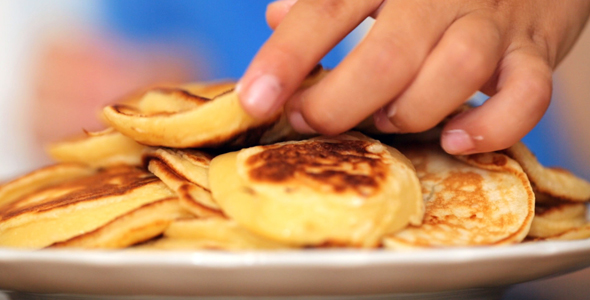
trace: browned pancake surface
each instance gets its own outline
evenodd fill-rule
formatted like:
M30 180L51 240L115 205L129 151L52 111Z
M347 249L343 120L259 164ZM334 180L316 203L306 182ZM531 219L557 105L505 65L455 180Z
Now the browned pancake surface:
M534 201L532 190L525 175L516 162L501 154L491 153L461 157L454 157L447 154L436 144L429 144L404 148L400 150L411 160L415 167L420 180L426 209L422 225L409 227L385 239L385 246L396 249L430 247L493 245L519 242L525 237L533 217Z
M0 222L25 213L50 211L56 208L69 206L81 202L94 200L110 196L123 195L137 187L145 185L160 180L156 177L138 168L121 166L116 168L108 169L91 176L67 182L51 187L40 190L27 197L25 197L16 202L3 208L0 212Z
M248 158L247 162L249 170L249 176L253 181L281 184L295 181L300 184L303 179L306 185L322 189L330 189L333 193L354 192L364 196L369 196L378 192L379 183L385 179L388 167L382 162L382 154L374 153L366 149L371 145L365 141L350 140L337 143L325 143L287 144L280 147L272 146L266 146L263 151Z

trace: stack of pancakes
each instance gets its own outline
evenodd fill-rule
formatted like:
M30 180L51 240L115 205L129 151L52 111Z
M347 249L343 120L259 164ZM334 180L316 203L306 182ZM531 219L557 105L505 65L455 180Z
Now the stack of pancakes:
M337 247L407 249L515 244L526 240L577 239L590 237L590 226L586 219L586 204L590 199L590 184L564 170L543 167L523 144L519 143L504 151L464 156L450 156L432 141L433 133L415 137L378 136L374 139L358 132L349 132L335 137L299 135L290 127L282 112L263 120L252 118L241 109L232 81L149 88L104 109L103 118L109 129L51 145L48 152L58 162L0 186L0 246L32 249L53 248L211 249L234 250L313 248ZM326 74L327 70L316 68L300 88L315 84ZM370 126L362 125L359 129L374 134Z

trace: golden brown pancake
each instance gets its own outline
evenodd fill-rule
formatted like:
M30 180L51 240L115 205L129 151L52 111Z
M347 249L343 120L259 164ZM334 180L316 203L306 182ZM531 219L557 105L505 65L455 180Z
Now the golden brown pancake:
M152 90L143 97L137 105L114 105L106 107L103 113L109 124L120 132L144 145L161 146L180 148L217 147L223 146L234 147L258 144L262 142L270 143L294 135L294 131L280 112L267 119L256 119L247 114L242 108L235 90L231 90L210 99L194 93L185 88L165 88ZM306 87L320 80L325 74L324 69L318 68L301 86Z
M236 81L226 80L222 80L218 81L201 82L185 84L179 87L188 91L193 94L210 99L229 91L234 89L236 85Z
M193 93L185 89L179 88L159 88L148 91L138 103L136 109L144 114L162 114L167 113L169 114L178 113L191 110L203 105L212 100Z
M189 91L192 94L207 98L212 98L230 90L234 88L236 83L234 81L226 80L220 80L222 81L199 82L185 84L163 83L154 84L132 92L126 95L117 101L117 103L132 106L137 106L145 95L150 91L162 89L180 89Z
M590 223L587 223L582 226L576 227L563 232L556 235L538 239L536 240L549 240L562 241L577 240L590 238Z
M219 242L202 240L181 239L162 237L130 248L131 251L184 251L207 250L215 250L220 251L231 250L233 249L228 249L227 245Z
M24 196L33 192L36 190L56 185L65 182L89 176L95 173L96 170L85 165L76 163L62 163L39 169L6 183L0 186L0 209L5 206L10 204Z
M65 241L55 243L48 248L62 248L66 247L90 249L116 249L123 248L146 241L163 233L170 224L176 219L188 217L191 215L181 207L178 198L169 198L149 203L142 206L120 216L100 227L92 231L77 236Z
M307 246L325 244L360 247L376 247L383 235L401 229L409 223L417 224L421 222L423 210L419 184L414 171L406 158L394 149L359 134L352 133L331 138L321 137L303 141L282 143L266 146L259 146L218 156L212 160L210 168L210 183L213 196L226 215L237 221L239 225L259 235L290 245Z
M218 204L214 201L209 190L202 187L189 181L183 176L176 172L161 160L157 159L151 159L149 162L148 169L165 183L168 187L176 192L180 200L180 205L197 217L209 217L226 218L220 209Z
M158 148L150 147L144 151L143 157L145 165L152 159L157 159L169 166L169 168L181 176L185 178L185 180L209 190L209 186L208 171L212 156L202 151L196 150L182 149Z
M10 204L0 207L0 246L27 248L36 249L46 247L54 243L66 240L93 230L120 216L145 204L174 196L173 192L155 176L138 168L126 166L121 166L102 170L94 175L68 181L64 181L58 184L36 190L21 196Z
M211 156L201 151L195 150L185 150L162 148L149 148L144 155L144 159L150 171L157 176L173 190L175 191L180 199L181 205L198 217L224 217L218 205L212 198L209 187L208 172Z
M140 166L142 161L142 156L145 146L139 144L133 140L110 128L103 131L97 132L86 132L86 136L52 144L48 148L49 155L55 160L59 162L70 162L81 163L95 167L105 167L123 164Z
M504 155L495 153L480 154L457 158L447 154L436 144L426 144L407 148L400 147L400 151L410 159L415 167L421 184L425 207L424 223L419 226L410 226L400 232L387 236L384 240L384 245L391 249L403 249L429 247L493 245L515 243L525 238L534 215L534 196L527 178L518 163Z
M574 228L582 226L587 223L586 218L587 211L586 204L582 203L559 203L561 204L547 205L541 205L537 204L535 208L535 216L527 237L538 238L550 237L557 235Z
M590 201L590 183L583 179L578 177L566 170L558 168L547 168L541 165L533 154L522 142L519 142L506 150L507 155L511 157L519 163L528 176L535 191L563 200L570 201L585 202Z
M183 240L185 245L190 245L189 240L194 245L216 245L216 249L235 250L274 249L284 249L288 248L286 245L257 235L247 230L240 226L233 220L213 218L205 219L190 219L173 221L164 233L164 237L169 240ZM161 242L170 244L173 242Z

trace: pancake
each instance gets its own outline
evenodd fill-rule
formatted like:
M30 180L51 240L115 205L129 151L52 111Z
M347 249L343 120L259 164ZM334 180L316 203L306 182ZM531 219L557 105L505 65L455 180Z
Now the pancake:
M192 93L186 89L178 88L159 88L148 91L138 103L136 108L144 114L155 114L170 113L168 114L178 113L190 110L195 109L212 100L211 99Z
M211 156L201 151L195 150L185 150L162 148L149 148L144 154L144 160L147 165L149 170L163 181L168 187L176 192L180 200L181 205L196 216L201 217L224 217L218 204L213 199L209 187L208 172Z
M464 157L454 157L445 153L437 144L425 144L412 147L400 147L400 151L412 161L420 180L425 207L424 223L419 226L411 226L397 233L388 236L383 240L385 248L394 249L410 249L430 247L475 246L509 244L519 242L524 239L528 231L534 215L534 194L526 176L517 162L502 154L494 153L477 154Z
M519 163L528 176L535 191L545 194L558 199L567 201L584 202L590 201L590 182L578 177L566 170L558 168L547 168L541 165L531 151L521 141L506 150L507 155L511 157Z
M157 159L163 162L176 173L187 181L209 190L209 186L208 171L212 156L202 151L186 149L179 149L159 148L149 147L144 151L143 156L144 164L147 164L152 159Z
M221 80L219 81L199 82L183 84L165 83L161 83L155 84L139 89L128 94L118 100L117 103L132 106L137 106L145 95L152 90L165 89L181 89L186 90L195 95L207 98L212 98L230 90L234 88L236 84L234 81L228 80Z
M185 84L180 86L181 88L186 90L193 94L210 99L229 91L235 88L237 82L229 80L218 80L220 81L201 82Z
M411 223L419 224L422 218L423 208L419 183L414 170L405 157L395 150L367 137L353 133L330 138L321 137L303 141L282 143L266 146L259 146L215 157L211 162L209 179L213 196L227 216L237 221L239 225L259 235L287 244L297 246L309 246L325 244L359 247L376 247L384 234L397 231Z
M110 125L125 135L145 145L160 146L179 148L222 147L239 147L258 144L262 142L271 143L296 134L280 111L269 119L256 119L247 114L242 108L235 90L231 90L210 99L206 97L196 94L185 88L165 88L152 90L143 97L137 105L119 104L108 106L103 110L104 117ZM318 68L303 82L302 87L308 86L320 80L325 74L324 69Z
M590 238L590 223L587 223L582 226L572 228L556 235L543 238L537 240L561 241L565 241L585 239Z
M184 251L207 250L234 250L232 249L228 249L227 245L220 242L203 240L180 239L163 237L132 247L130 250L135 251Z
M180 205L197 217L212 217L223 218L225 217L218 204L212 199L211 192L203 187L188 181L185 177L181 176L162 161L158 159L151 159L149 162L148 169L159 178L171 189L178 195Z
M561 204L549 205L541 205L537 204L535 208L535 215L529 231L528 236L534 238L540 238L555 236L571 229L582 226L587 223L586 219L587 209L585 203L559 203Z
M96 170L85 165L74 163L62 163L39 169L13 180L0 186L0 209L5 206L10 204L24 196L33 192L36 190L56 185L58 184L76 179L87 177L94 174Z
M173 87L160 87L149 90L144 94L141 100L136 103L137 108L144 113L150 114L153 113L176 113L193 109L204 104L213 98L230 91L235 88L235 82L214 82L210 83L197 83L189 84Z
M55 160L59 162L71 162L82 163L94 167L105 167L122 164L129 165L141 165L142 154L144 150L145 146L141 145L111 128L98 132L86 132L86 136L81 138L73 139L52 144L48 148L49 155Z
M155 176L138 168L126 166L121 166L102 170L93 175L62 182L56 185L38 189L20 197L9 205L5 205L0 208L0 246L38 249L94 230L120 216L141 206L158 200L175 196L173 192Z
M149 203L118 217L104 225L92 231L77 236L65 241L55 243L48 248L63 248L67 247L72 248L97 249L116 249L123 248L146 241L162 234L170 224L176 219L188 217L190 216L187 211L182 208L177 198L169 198Z
M205 219L194 219L178 220L174 222L168 227L164 233L164 238L172 240L184 240L185 245L190 245L189 240L194 245L215 245L217 249L234 250L276 249L286 249L287 246L278 242L259 236L241 227L238 223L233 220L210 218ZM162 242L170 244L173 242Z

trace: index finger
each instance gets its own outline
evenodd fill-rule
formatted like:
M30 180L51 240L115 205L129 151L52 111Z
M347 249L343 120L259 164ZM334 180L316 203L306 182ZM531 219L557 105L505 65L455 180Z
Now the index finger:
M298 0L268 40L261 48L253 60L238 84L237 91L243 108L254 117L264 118L274 114L297 88L306 76L322 58L341 40L359 24L380 6L383 0Z

